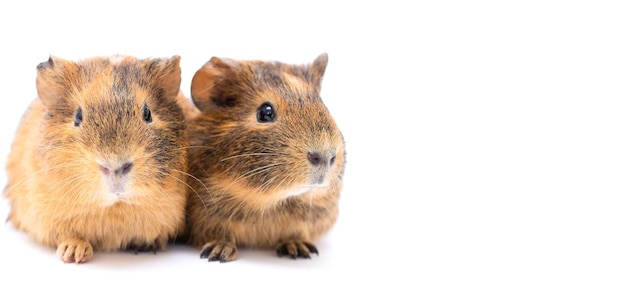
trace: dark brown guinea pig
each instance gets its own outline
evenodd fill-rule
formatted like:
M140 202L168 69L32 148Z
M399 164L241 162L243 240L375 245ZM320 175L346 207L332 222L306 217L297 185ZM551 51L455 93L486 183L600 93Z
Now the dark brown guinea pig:
M11 205L9 221L40 243L57 248L57 255L65 262L81 263L89 260L97 250L106 251L134 248L141 249L164 250L168 241L184 231L186 192L186 122L178 98L185 96L180 92L181 71L179 65L180 57L140 59L128 56L92 57L82 61L71 61L53 57L37 67L37 86L38 96L26 111L15 134L7 165L8 182L4 192Z
M213 261L227 262L238 258L238 247L257 248L274 248L279 256L310 258L310 253L319 253L313 242L329 231L336 221L345 163L345 150L343 136L320 96L321 82L329 59L324 52L309 65L295 65L272 61L252 60L246 61L212 57L193 77L191 90L192 100L201 112L190 120L188 130L190 141L189 161L190 165L187 229L190 243L201 250L201 257Z

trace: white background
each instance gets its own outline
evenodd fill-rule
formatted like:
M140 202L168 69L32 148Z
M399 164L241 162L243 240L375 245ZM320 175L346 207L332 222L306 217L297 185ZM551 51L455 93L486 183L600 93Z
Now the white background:
M84 1L5 1L0 4L0 88L2 92L0 162L4 166L15 126L28 103L36 96L34 68L51 54L73 60L98 55L127 54L143 57L182 55L183 88L188 96L192 74L212 56L308 63L323 51L330 55L321 95L346 137L348 158L338 224L317 245L321 253L310 260L276 258L273 251L242 250L238 261L222 264L199 259L199 251L180 245L158 254L98 253L85 265L63 264L50 248L40 246L8 223L0 227L0 297L75 299L173 299L356 300L371 296L375 300L624 300L626 296L626 8L617 1L365 1L257 2L183 1L108 1L100 3ZM0 218L5 218L10 208L3 199Z

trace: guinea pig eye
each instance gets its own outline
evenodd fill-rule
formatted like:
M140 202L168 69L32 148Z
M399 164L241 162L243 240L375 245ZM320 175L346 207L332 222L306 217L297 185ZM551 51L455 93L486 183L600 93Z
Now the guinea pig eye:
M83 120L83 118L82 109L79 107L76 112L74 118L74 126L76 127L80 126Z
M261 105L257 110L257 118L258 122L264 123L268 122L272 122L274 121L276 117L276 113L272 105L271 104L266 102Z
M152 121L151 111L150 110L146 104L144 104L143 109L142 117L145 122L147 123L151 123Z

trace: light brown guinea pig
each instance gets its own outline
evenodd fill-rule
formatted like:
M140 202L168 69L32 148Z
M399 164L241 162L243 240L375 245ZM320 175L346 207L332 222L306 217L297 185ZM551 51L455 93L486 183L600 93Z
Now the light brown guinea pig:
M141 59L129 56L93 57L78 62L51 56L48 61L38 65L36 83L38 94L23 116L16 132L7 163L8 182L4 192L10 203L9 221L41 243L57 248L57 255L65 262L84 263L93 256L94 250L111 251L126 249L164 251L168 242L184 231L184 221L186 186L186 123L177 97L185 97L179 92L181 78L180 57Z
M279 256L286 255L292 258L310 258L311 253L319 253L313 242L329 231L336 221L345 163L344 137L320 96L321 82L329 59L324 52L309 65L295 65L272 61L252 60L247 61L213 57L193 76L191 91L192 99L200 112L189 123L190 154L189 159L190 167L187 230L189 243L201 250L201 257L213 261L228 262L238 258L238 247L257 248L274 248Z

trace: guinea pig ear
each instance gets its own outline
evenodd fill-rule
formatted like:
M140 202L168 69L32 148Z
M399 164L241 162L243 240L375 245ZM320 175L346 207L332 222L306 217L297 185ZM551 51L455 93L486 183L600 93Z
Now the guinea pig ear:
M311 78L312 82L315 87L320 87L326 67L328 63L328 57L327 53L323 53L318 56L310 66L310 70Z
M48 61L40 63L37 67L36 85L39 98L46 105L50 105L57 102L62 101L66 98L69 83L68 79L77 73L77 67L72 62L50 55Z
M205 113L214 108L225 105L229 101L225 95L227 87L231 85L236 78L235 68L236 62L232 60L223 58L212 57L209 61L202 66L193 76L191 86L191 97L196 106Z
M163 92L166 99L175 99L179 93L180 89L181 77L180 56L176 55L168 59L162 58L153 60L147 70L154 70L155 74L154 75L158 86Z

